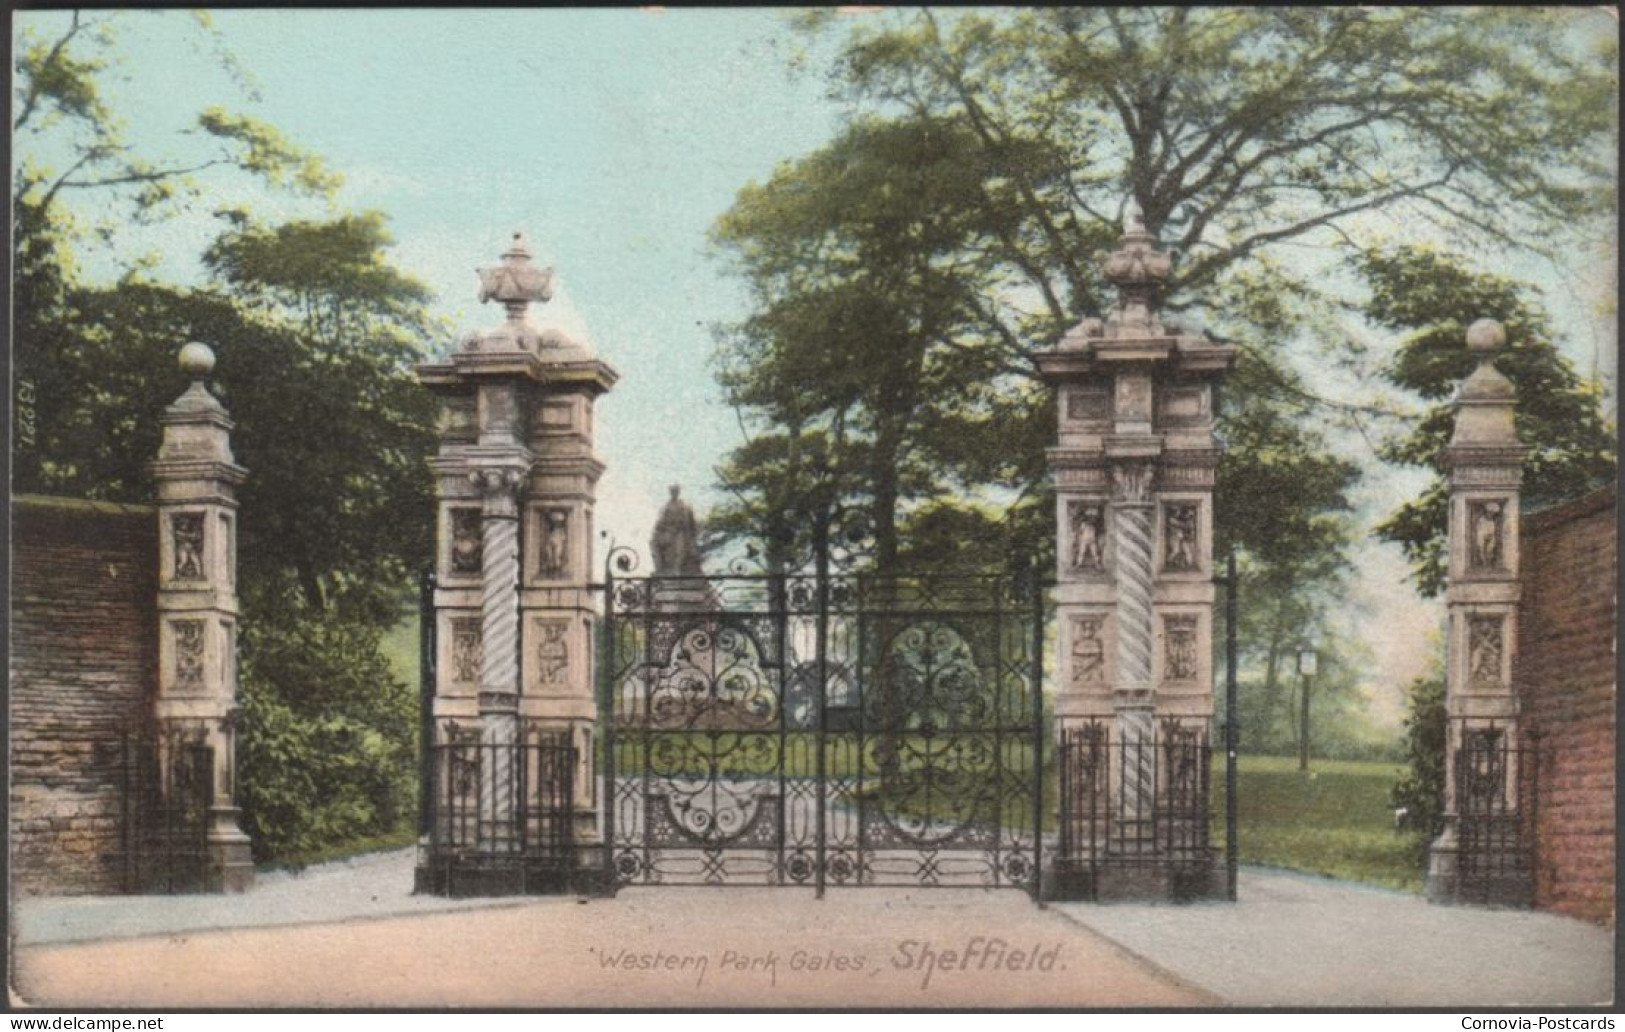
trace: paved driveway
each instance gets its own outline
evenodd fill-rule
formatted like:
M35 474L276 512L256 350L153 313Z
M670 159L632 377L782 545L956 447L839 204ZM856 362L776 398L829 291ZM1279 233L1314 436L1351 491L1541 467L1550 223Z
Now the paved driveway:
M631 889L612 900L551 899L523 905L323 924L183 933L106 942L25 946L18 953L13 991L29 1006L126 1008L323 1006L336 1007L929 1007L1192 1007L1218 1002L1051 911L1041 911L1020 893L949 890L913 894L861 889L819 903L808 893L771 889ZM967 966L966 946L976 939L1002 944L1002 954L984 947Z
M1613 932L1575 920L1545 913L1430 905L1418 896L1295 873L1243 868L1238 881L1239 903L1181 906L1063 904L1060 909L1075 921L1239 1007L1526 1007L1604 1005L1613 999Z
M35 1006L183 1007L274 1006L425 1007L1021 1006L1079 1008L1245 1006L1541 1006L1601 1004L1612 996L1612 933L1554 915L1430 906L1417 897L1294 874L1243 869L1240 903L1166 906L1064 904L1040 909L1018 891L847 889L818 902L806 891L778 889L627 889L613 900L453 901L410 896L412 854L406 850L266 879L248 896L26 900L18 909L13 993Z

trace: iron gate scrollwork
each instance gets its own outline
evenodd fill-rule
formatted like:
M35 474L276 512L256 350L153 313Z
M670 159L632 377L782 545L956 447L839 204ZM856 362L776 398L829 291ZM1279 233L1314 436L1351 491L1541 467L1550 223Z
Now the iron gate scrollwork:
M1014 886L1037 892L1042 752L1036 586L996 576L879 577L846 573L615 578L605 582L606 858L619 884L752 884L809 886L936 885Z

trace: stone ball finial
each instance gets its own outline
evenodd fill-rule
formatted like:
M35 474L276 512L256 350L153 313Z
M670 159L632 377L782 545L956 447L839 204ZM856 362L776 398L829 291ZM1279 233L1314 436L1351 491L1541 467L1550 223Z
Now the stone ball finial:
M1486 358L1494 354L1506 343L1506 333L1503 325L1494 319L1484 318L1473 322L1466 332L1466 341L1469 351L1481 358Z
M200 380L207 376L214 368L216 359L213 350L206 344L199 342L186 343L178 352L178 362L180 369L194 380Z

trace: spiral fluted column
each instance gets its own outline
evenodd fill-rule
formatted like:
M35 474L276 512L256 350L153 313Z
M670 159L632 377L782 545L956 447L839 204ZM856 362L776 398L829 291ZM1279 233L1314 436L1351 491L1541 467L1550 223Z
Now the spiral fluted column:
M481 470L470 474L485 494L482 513L481 654L479 695L481 762L479 847L490 852L507 852L517 845L514 824L515 791L512 747L518 736L519 662L519 539L516 491L525 473L519 468Z
M1156 778L1156 754L1153 744L1153 558L1153 511L1149 495L1153 466L1133 461L1115 468L1117 546L1116 561L1118 646L1115 726L1122 753L1120 790L1115 801L1125 825L1125 843L1137 842L1143 829L1138 823L1153 817Z

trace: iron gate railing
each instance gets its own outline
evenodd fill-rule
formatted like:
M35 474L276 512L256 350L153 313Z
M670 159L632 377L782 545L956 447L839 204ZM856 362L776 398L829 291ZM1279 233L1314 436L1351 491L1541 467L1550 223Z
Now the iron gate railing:
M991 576L886 577L799 574L607 579L602 665L605 687L605 858L619 884L801 884L821 892L830 885L1015 886L1037 893L1042 816L1041 595L1032 583Z
M1060 774L1060 836L1054 861L1057 869L1092 894L1103 867L1157 866L1170 870L1175 899L1184 896L1181 883L1185 874L1206 884L1219 854L1210 837L1211 748L1206 728L1184 726L1166 719L1151 734L1126 739L1114 737L1108 724L1096 721L1063 731L1057 752ZM1192 896L1206 891L1193 885Z
M477 727L445 722L439 742L430 747L430 789L424 812L430 843L426 863L433 891L455 896L490 893L537 893L570 891L578 864L574 830L574 770L579 757L567 730L521 724L514 742L480 741Z
M1532 901L1539 791L1539 741L1532 738L1529 743L1513 742L1508 728L1492 723L1473 727L1461 721L1452 740L1457 743L1452 756L1457 815L1459 895L1467 902L1529 905Z
M170 725L162 736L145 729L127 734L122 741L122 808L121 817L124 891L143 894L176 894L202 891L208 863L206 839L214 776L214 750L207 740L207 727L200 723Z

